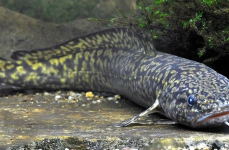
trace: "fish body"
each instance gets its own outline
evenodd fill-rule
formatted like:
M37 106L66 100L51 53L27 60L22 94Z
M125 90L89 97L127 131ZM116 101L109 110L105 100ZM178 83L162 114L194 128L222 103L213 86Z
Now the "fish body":
M83 90L89 90L101 92L107 92L121 95L148 109L135 117L116 126L125 126L135 122L148 114L158 112L175 121L181 124L195 128L210 126L218 126L225 123L229 120L229 112L228 79L205 65L194 61L168 54L156 52L154 47L150 39L140 34L136 34L125 28L118 28L116 29L109 29L74 39L54 47L45 49L26 51L18 51L13 53L12 57L15 61L0 60L0 89L8 88L29 89L50 89L55 90L60 89Z

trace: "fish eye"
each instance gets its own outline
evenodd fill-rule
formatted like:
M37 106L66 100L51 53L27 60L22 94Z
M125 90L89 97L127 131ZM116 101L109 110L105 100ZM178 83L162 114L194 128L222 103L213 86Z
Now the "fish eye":
M189 106L193 106L194 102L195 102L195 98L194 95L190 95L188 98L188 102Z

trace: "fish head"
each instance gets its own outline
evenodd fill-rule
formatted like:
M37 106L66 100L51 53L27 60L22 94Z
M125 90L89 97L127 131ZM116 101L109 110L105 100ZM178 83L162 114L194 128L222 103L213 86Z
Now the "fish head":
M222 75L214 71L210 71L208 72L204 72L198 73L194 75L189 75L179 78L179 80L175 80L171 83L161 92L160 99L160 106L163 110L165 115L181 124L183 124L195 128L202 128L206 127L219 126L223 124L228 124L227 121L229 121L229 80Z

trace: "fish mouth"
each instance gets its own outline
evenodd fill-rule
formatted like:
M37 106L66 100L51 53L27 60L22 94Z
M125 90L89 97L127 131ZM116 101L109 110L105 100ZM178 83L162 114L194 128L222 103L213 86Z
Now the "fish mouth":
M227 125L229 125L229 123L227 122L229 119L229 110L225 111L217 113L213 113L203 116L197 118L192 120L192 125L196 127L207 126L219 126L225 123Z

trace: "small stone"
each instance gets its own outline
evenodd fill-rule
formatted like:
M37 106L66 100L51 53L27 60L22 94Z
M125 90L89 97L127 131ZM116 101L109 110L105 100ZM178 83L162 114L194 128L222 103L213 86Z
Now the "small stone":
M80 93L76 93L75 96L78 97L82 97L82 94Z
M41 95L41 93L35 93L35 95ZM46 91L44 94L45 96Z
M57 94L61 94L63 92L60 90L55 92Z
M68 100L73 100L75 98L72 96L68 96Z
M60 95L56 95L55 98L55 100L58 100L62 97Z
M109 100L114 100L114 98L112 97L107 97L107 100L111 101Z
M117 99L121 99L121 96L119 95L115 95L116 100Z
M74 97L77 96L78 93L74 92L75 91L71 91L67 94Z
M47 96L51 94L47 92L44 92L44 96Z
M94 96L94 94L93 93L89 91L89 92L86 93L86 97L89 98L93 98Z

